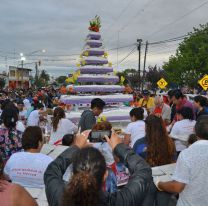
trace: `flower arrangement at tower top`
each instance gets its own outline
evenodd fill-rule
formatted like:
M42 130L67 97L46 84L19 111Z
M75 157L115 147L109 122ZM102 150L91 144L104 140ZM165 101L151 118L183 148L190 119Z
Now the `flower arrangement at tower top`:
M90 25L89 29L90 31L99 32L100 26L101 28L101 23L100 18L97 14L95 17L95 18L90 21Z

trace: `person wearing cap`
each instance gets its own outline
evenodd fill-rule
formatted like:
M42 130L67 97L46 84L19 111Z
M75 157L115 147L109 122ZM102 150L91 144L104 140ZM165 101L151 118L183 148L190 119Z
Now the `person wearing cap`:
M146 108L146 109L149 115L150 112L151 114L151 112L155 106L154 102L154 98L152 97L150 97L150 92L147 90L143 90L142 95L144 97L139 100L139 107L141 107Z

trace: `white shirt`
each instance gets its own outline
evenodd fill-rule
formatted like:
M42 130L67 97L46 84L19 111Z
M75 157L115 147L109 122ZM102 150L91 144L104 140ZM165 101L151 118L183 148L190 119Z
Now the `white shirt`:
M40 118L39 110L35 110L31 112L28 118L27 122L27 126L38 126L39 124L39 116Z
M93 146L94 147L100 151L104 157L107 165L109 166L113 164L115 161L113 155L112 149L107 142L102 142L104 143L94 143Z
M125 131L125 133L131 135L130 139L131 143L130 141L130 146L133 147L134 143L139 139L143 138L145 135L145 122L143 120L139 120L134 122L129 123Z
M44 186L43 176L46 169L50 162L54 161L53 160L52 158L46 155L39 153L21 152L17 152L19 153L14 153L7 162L4 169L5 174L9 176L13 183L19 184L23 186L24 187L28 187L43 188Z
M25 118L26 118L27 110L25 108L24 110L19 112L19 115L20 119Z
M170 106L164 103L162 110L162 116L163 120L170 120L171 118L171 110Z
M17 121L16 126L16 130L17 130L23 133L25 130L25 126L22 121Z
M176 168L173 176L172 179L179 182L187 184L186 185L184 189L181 193L180 192L178 203L177 201L177 206L207 206L208 204L208 197L207 193L208 189L208 153L208 140L199 140L193 144L188 148L182 151L179 156L176 164Z
M176 139L175 141L176 151L181 151L186 148L187 148L187 143L189 136L190 135L194 133L194 127L196 123L196 121L194 120L184 119L179 121L174 124L172 129L170 135L172 138Z
M77 132L78 130L77 126L74 124L69 120L65 118L63 118L59 121L58 126L58 127L56 131L53 131L53 128L52 128L49 144L53 144L57 142L62 140L63 136L67 134L73 134Z

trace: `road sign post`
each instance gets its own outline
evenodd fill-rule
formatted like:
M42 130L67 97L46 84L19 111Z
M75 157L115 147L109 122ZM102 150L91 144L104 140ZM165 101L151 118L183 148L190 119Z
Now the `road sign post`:
M160 89L164 89L168 84L164 78L161 78L157 83L157 84Z
M206 91L208 88L208 75L205 75L203 78L198 81L198 82L202 88Z

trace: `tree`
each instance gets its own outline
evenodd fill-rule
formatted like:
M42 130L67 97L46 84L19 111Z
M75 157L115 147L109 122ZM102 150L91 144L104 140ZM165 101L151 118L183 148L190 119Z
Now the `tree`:
M124 84L128 84L127 83L132 87L134 88L138 86L139 80L138 82L139 78L138 71L134 69L130 68L132 69L127 69L121 72L118 72L117 75L120 79L122 75L125 79Z
M199 28L194 28L193 31L194 32L190 32L188 37L186 37L182 43L180 43L175 55L170 57L168 62L164 63L163 68L166 72L169 80L176 83L179 86L188 86L192 88L196 88L198 85L198 80L207 73L208 69L208 23L204 25L200 25Z
M42 70L40 74L37 78L33 78L35 79L33 80L36 86L36 87L40 87L47 86L49 81L50 81L50 75L44 70Z
M145 77L145 79L149 84L150 89L153 90L157 89L158 87L157 82L162 78L166 79L166 76L165 71L159 68L157 68L156 64L154 67L150 66L148 67L148 71L146 73L144 79Z
M65 81L67 78L67 76L58 76L60 77L56 78L56 82L60 84L66 83L65 82Z
M47 84L50 80L50 75L44 70L42 70L39 78L43 79L43 81L44 79Z
M4 78L0 78L0 89L2 90L5 86L6 83Z

